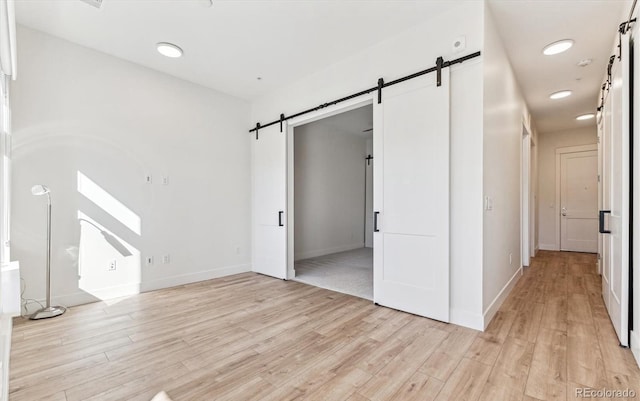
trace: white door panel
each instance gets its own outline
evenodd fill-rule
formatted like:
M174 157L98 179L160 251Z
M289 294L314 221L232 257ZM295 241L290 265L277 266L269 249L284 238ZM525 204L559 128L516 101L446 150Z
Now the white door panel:
M598 249L598 187L597 182L598 166L597 162L598 158L597 151L585 151L583 152L566 153L561 155L561 165L560 169L561 183L561 250L567 251L588 252L595 253Z
M609 92L605 100L603 129L601 133L602 139L602 210L610 211L605 218L605 227L610 233L602 235L602 274L603 298L621 345L629 345L628 330L628 284L629 272L628 247L629 233L628 228L629 214L629 128L628 123L630 70L628 63L628 36L622 36L622 62L615 62L612 69L612 79Z
M449 321L449 72L445 68L442 72L442 86L436 86L434 75L429 75L384 89L381 104L374 103L374 149L376 161L374 165L374 210L379 213L377 217L378 232L374 232L374 301L379 304L444 321Z
M286 157L286 128L281 132L278 124L267 128L259 129L258 140L252 139L252 175L253 191L252 195L253 207L253 234L252 271L282 279L286 278L286 246L287 242L286 231L286 196L287 192Z

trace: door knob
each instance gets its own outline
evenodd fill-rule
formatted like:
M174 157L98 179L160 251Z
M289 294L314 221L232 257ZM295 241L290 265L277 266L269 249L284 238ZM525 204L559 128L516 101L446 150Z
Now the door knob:
M563 216L567 216L567 212L566 208L563 207L561 211L561 215Z

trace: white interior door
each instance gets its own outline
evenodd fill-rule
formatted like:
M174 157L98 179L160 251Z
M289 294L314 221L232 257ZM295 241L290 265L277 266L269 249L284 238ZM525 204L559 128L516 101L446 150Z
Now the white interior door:
M569 251L597 253L598 249L598 185L597 181L598 167L598 154L596 150L561 154L560 159L561 238L561 250Z
M604 229L609 232L603 234L602 257L603 297L610 317L621 345L629 346L628 329L628 316L629 300L628 296L629 272L628 244L629 238L629 128L629 91L630 71L628 63L628 39L623 36L622 63L615 62L612 71L612 81L605 108L605 118L602 147L603 199L603 210L608 211L605 215Z
M279 124L259 130L258 139L252 138L252 182L253 238L252 271L282 279L286 278L287 267L286 258L287 253L286 206L287 193L286 154L286 126L281 133Z
M449 90L449 71L445 68L442 72L442 86L436 86L434 73L383 89L382 104L374 103L374 219L377 230L374 234L374 303L443 321L449 321Z

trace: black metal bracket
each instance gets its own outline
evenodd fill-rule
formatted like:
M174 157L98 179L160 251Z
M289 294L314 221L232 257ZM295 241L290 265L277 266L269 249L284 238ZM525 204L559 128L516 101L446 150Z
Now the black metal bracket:
M444 62L444 61L443 57L438 57L436 61L437 82L437 86L440 87L442 83L442 70Z
M278 226L280 227L284 226L282 218L284 213L283 211L279 211L278 214Z
M622 59L622 37L623 33L622 30L619 30L618 33L619 37L619 41L617 46L618 50L618 60L621 61Z
M610 55L609 63L607 69L607 82L610 86L612 82L612 67L616 57L617 56L613 55L611 57Z
M366 161L367 159L367 165L370 165L371 160L373 160L373 156L369 154L365 159Z
M619 26L619 28L618 32L621 34L626 34L630 28L632 23L636 22L636 18L633 18L629 20L621 23Z
M601 111L604 107L604 100L606 84L603 84L601 88L601 95L600 104L597 109L599 111Z
M256 140L260 139L259 138L259 130L261 127L261 126L259 122L257 123L256 124L255 132L256 136Z
M285 119L285 115L283 114L281 114L280 117L280 131L282 134L283 130L283 123Z
M618 59L621 60L622 52L622 35L626 34L630 28L631 24L635 22L637 20L634 18L630 20L625 22L624 22L619 25L618 34L619 34L618 53Z
M382 90L384 86L384 80L383 78L379 78L378 81L377 91L378 99L378 104L381 104L382 100Z

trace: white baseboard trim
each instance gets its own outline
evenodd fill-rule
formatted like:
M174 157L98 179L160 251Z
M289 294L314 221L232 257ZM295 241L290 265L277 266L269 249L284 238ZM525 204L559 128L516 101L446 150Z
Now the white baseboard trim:
M120 286L109 287L100 289L88 290L92 293L83 290L73 293L55 296L52 296L52 304L66 306L75 306L100 301L114 300L120 297L135 295L140 293L208 280L241 273L251 272L251 264L242 264L240 265L226 266L204 271L173 276L140 283L131 283ZM32 313L39 309L39 305L31 303L28 307L28 313ZM44 298L37 301L44 303Z
M251 264L242 264L238 265L226 266L204 271L159 279L141 283L141 292L145 292L160 289L166 288L208 280L251 271Z
M539 244L539 250L558 251L559 251L559 247L555 244L541 244L543 243Z
M456 309L452 308L450 311L450 323L481 331L484 329L483 324L483 316L479 314L475 314L471 312L464 310Z
M365 247L365 243L356 243L342 246L310 251L302 252L298 253L293 256L295 261L307 259L326 255L341 252L357 249Z
M483 317L483 326L481 330L484 331L499 309L502 304L509 294L522 275L524 270L520 267L509 280L505 285L500 292L485 311Z
M633 330L632 332L631 330L630 341L630 347L636 361L636 362L640 368L640 330Z

